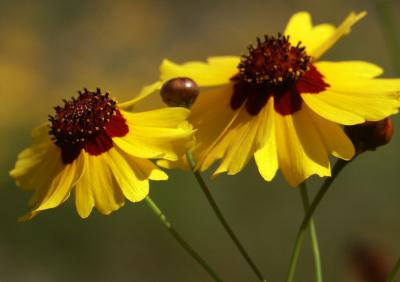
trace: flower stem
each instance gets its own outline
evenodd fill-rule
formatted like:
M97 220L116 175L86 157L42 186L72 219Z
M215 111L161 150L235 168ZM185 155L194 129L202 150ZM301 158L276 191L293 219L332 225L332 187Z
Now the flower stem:
M326 178L319 191L308 209L298 230L296 237L291 259L287 278L287 282L291 282L293 281L297 265L298 258L300 253L302 241L303 241L304 233L314 213L320 202L326 193L333 182L341 171L349 162L339 159L335 164L332 170L332 177Z
M154 213L160 220L174 238L189 254L193 257L214 280L219 282L222 281L213 269L209 266L205 260L201 258L199 254L190 246L174 228L163 213L159 208L152 200L149 196L145 198L147 204Z
M388 282L395 282L396 275L400 272L400 258L399 258L394 267L389 275L389 277L387 281Z
M263 276L261 272L251 258L237 237L232 229L227 222L219 208L210 191L201 175L199 171L195 170L195 163L190 152L189 151L186 155L189 164L196 179L205 195L215 214L226 231L240 252L243 257L251 268L260 281L266 282L266 280Z
M315 280L317 282L322 282L322 276L321 261L319 247L316 230L315 225L313 219L312 220L311 218L308 226L310 234L312 247L312 250L314 258L314 262ZM309 208L309 198L307 190L306 182L302 182L299 186L303 204L304 210L306 213Z

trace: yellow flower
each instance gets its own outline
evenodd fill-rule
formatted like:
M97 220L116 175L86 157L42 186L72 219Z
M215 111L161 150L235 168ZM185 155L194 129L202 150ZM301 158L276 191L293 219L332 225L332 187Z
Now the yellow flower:
M31 211L21 219L26 221L42 211L56 207L68 199L73 189L75 193L75 203L78 214L83 218L89 217L93 206L102 214L108 214L124 205L126 199L133 202L139 202L149 194L149 180L165 180L169 177L148 159L151 158L162 158L173 161L192 145L193 140L191 127L183 127L189 112L186 108L168 108L144 112L131 113L123 110L125 104L118 104L107 94L101 94L100 90L92 92L85 89L84 93L79 92L79 97L66 102L63 106L55 107L56 114L49 118L50 123L44 124L33 131L33 145L20 153L15 167L10 174L21 188L34 192L30 201ZM129 104L134 104L135 100Z
M350 125L379 120L398 112L399 103L400 79L375 78L383 73L381 68L368 62L356 61L331 62L318 60L334 43L349 32L352 25L364 17L366 13L351 13L338 28L330 24L312 25L310 15L303 11L292 16L283 35L265 37L257 40L257 45L248 47L248 54L241 57L210 57L207 62L190 62L179 65L165 59L161 66L161 80L149 86L143 95L147 95L159 88L163 82L176 77L190 77L200 86L205 87L192 108L191 115L189 119L197 130L197 144L193 152L199 170L207 170L217 159L221 161L214 175L226 172L231 175L240 172L253 155L260 173L266 181L272 180L279 167L291 186L296 186L314 173L322 177L331 175L329 158L330 154L345 160L351 159L355 153L353 145L343 131L342 125Z

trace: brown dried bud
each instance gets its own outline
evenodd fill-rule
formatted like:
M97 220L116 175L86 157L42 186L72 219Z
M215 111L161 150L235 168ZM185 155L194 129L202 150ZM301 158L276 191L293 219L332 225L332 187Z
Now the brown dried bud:
M199 90L197 85L192 79L184 77L175 78L165 82L161 89L160 93L163 101L170 107L183 107L190 108L195 101L199 93Z
M392 120L389 118L382 119L384 120L373 122L364 122L366 123L350 126L345 126L345 131L353 143L355 147L358 154L370 150L374 150L378 147L389 143L393 135L393 127Z

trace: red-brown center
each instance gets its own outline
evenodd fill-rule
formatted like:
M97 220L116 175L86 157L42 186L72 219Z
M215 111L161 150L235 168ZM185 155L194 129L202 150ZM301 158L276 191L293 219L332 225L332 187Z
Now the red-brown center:
M289 36L278 35L277 37L270 37L266 36L262 42L258 37L256 47L248 46L249 54L243 56L238 68L240 72L231 79L234 84L234 90L231 100L231 105L232 109L238 109L244 102L247 111L252 115L257 115L266 104L270 97L274 97L274 106L276 111L282 115L286 115L291 114L301 109L302 102L301 93L318 93L325 90L329 85L323 80L323 76L312 63L311 57L305 52L305 47L301 47L301 41L295 46L290 45Z
M77 158L82 149L92 155L98 155L109 150L113 146L112 137L121 137L127 134L129 130L125 120L118 109L115 101L109 97L108 93L102 94L99 88L96 92L92 92L85 89L83 93L79 91L79 96L76 98L73 97L70 101L64 100L64 107L58 106L54 108L56 112L54 116L49 116L50 126L50 133L55 144L61 148L62 156L62 160L64 164L70 163Z

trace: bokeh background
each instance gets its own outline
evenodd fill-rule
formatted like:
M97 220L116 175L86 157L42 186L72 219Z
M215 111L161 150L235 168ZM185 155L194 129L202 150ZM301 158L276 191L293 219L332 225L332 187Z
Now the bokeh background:
M355 26L351 35L343 39L325 55L324 59L337 60L354 59L372 61L384 67L386 77L395 76L400 63L395 61L388 36L390 31L381 24L394 18L394 26L400 26L400 1L330 0L241 1L235 0L197 1L170 0L100 1L57 0L17 1L0 0L0 133L0 281L209 281L209 277L176 243L144 203L127 203L123 208L109 216L102 216L95 212L86 220L79 219L71 200L56 209L44 213L28 223L17 223L16 218L26 212L29 193L20 191L8 175L20 150L29 145L31 128L45 120L62 98L71 96L83 87L109 90L122 101L136 96L141 86L153 82L157 77L159 64L165 56L179 62L196 59L202 60L211 55L235 55L243 52L248 43L254 42L256 36L281 32L291 14L300 10L311 11L315 23L328 22L339 24L350 11L368 10L369 15ZM354 281L354 260L367 252L377 253L381 263L390 265L400 253L400 180L400 117L395 117L396 133L391 143L375 152L364 154L342 173L321 205L315 218L320 242L325 281ZM279 174L271 184L263 182L252 162L243 172L235 176L222 176L209 182L216 199L237 234L270 281L284 281L295 234L303 214L298 190L289 187ZM221 274L227 281L257 281L215 218L194 179L188 172L172 171L168 183L152 183L151 195L185 237ZM307 239L301 257L296 281L312 281L313 262ZM160 106L159 98L155 96L144 103L141 108ZM321 181L316 178L311 180L310 193L314 194ZM377 6L388 14L380 13Z

